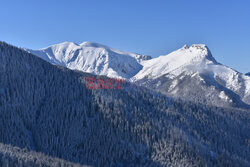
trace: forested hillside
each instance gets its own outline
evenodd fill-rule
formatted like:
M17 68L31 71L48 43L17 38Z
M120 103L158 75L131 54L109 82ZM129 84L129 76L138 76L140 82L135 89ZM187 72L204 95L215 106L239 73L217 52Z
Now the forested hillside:
M0 143L8 144L12 147L16 146L38 155L46 157L42 159L44 166L59 166L58 164L46 161L58 161L54 158L60 158L65 160L65 166L75 163L93 166L215 166L250 166L250 111L246 109L224 108L208 106L175 100L130 83L125 83L123 90L92 90L86 89L85 77L91 74L74 71L61 67L54 66L23 50L1 42L0 49ZM16 150L11 148L6 152L6 145L0 145L0 164L10 163L16 164L29 162L29 166L37 166L37 160L27 157L31 154L25 154L17 161L10 153L16 154Z
M26 148L22 149L18 148L19 147L14 147L10 145L5 145L1 143L0 144L0 166L3 167L10 167L17 166L21 167L40 166L58 166L77 167L89 167L87 166L68 162L64 160L58 158L54 158L49 156L47 156L41 153L39 153L32 151L27 150Z

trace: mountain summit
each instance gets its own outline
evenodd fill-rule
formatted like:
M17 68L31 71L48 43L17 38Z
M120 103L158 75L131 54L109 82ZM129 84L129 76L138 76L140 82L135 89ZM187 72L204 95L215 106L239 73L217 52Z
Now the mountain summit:
M142 68L141 62L145 60L151 59L151 57L143 55L120 51L97 43L89 42L85 42L78 44L71 42L62 42L64 43L57 44L38 50L32 50L28 49L27 51L36 55L47 61L51 62L51 63L67 67L74 70L78 70L99 75L105 75L109 77L118 78L122 78L126 79L130 78L139 72Z
M214 105L224 106L228 104L236 106L242 106L244 102L250 104L250 77L247 76L232 69L217 62L206 45L202 44L195 44L188 47L187 45L169 54L143 62L143 69L132 78L131 81L151 88L173 97L185 99L186 100L199 102Z
M183 68L188 68L187 72L190 71L196 70L199 68L201 69L208 65L215 64L217 64L216 60L213 57L207 46L206 46L202 44L194 44L189 47L185 45L181 48L167 55L161 56L157 58L152 59L143 63L143 69L131 80L136 80L144 78L146 76L152 79L168 73L172 75L178 75L183 72Z

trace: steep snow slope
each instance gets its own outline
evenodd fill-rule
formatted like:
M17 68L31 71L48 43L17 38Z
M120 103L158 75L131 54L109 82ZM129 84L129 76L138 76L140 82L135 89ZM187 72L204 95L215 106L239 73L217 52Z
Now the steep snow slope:
M127 79L130 78L139 72L142 68L141 62L148 59L152 57L126 52L124 52L114 49L108 47L100 44L88 42L84 42L79 45L71 42L66 42L58 44L39 50L27 50L30 52L38 56L51 63L61 65L71 69L78 70L99 75L105 75L109 77L119 78L123 78Z
M195 70L200 67L200 70L207 66L204 65L215 64L217 64L216 60L214 59L209 51L205 45L192 45L190 48L186 45L180 49L171 53L168 55L161 56L157 58L152 59L143 63L143 69L134 77L130 80L138 80L143 78L146 76L150 78L150 79L154 79L168 73L174 76L178 75L178 74L182 73L183 69L183 68L190 67L187 72L191 72ZM203 65L201 66L196 66L198 65Z
M209 98L205 94L213 94L212 99L217 98L218 97L226 102L238 101L240 98L245 102L250 104L250 77L236 71L226 66L219 64L213 57L211 53L208 48L204 45L200 44L200 45L195 44L190 47L186 45L180 49L171 53L168 55L162 56L146 61L142 62L143 68L138 74L131 78L131 81L141 84L177 97L183 97L188 99L191 94L198 91L204 89L203 93L203 97ZM199 97L196 93L193 97L197 96ZM183 95L184 91L187 94ZM197 85L194 88L193 85ZM201 95L201 91L199 94Z

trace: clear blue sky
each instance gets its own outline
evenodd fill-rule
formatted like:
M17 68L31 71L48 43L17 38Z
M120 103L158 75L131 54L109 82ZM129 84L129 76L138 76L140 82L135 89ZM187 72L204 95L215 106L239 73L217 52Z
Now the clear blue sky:
M181 47L185 44L200 43L205 43L209 47L217 61L229 66L241 72L250 72L250 0L152 0L62 0L58 1L54 0L1 0L0 5L0 40L17 46L35 49L42 48L52 44L68 41L77 42L87 41L98 42L118 49L150 55L154 57L170 52Z

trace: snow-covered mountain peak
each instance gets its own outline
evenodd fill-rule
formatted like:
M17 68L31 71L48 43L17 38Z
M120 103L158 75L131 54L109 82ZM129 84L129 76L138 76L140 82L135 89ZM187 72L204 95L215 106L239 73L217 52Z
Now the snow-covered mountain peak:
M188 49L191 51L192 51L196 52L194 51L199 52L205 54L209 54L210 52L208 47L204 44L192 44Z
M117 50L104 45L92 42L85 42L78 44L71 42L65 42L57 44L38 50L26 50L40 57L49 62L69 68L74 70L78 70L95 74L100 75L105 75L109 77L120 78L128 79L132 77L142 69L141 63L146 60L151 59L151 57L143 55Z
M185 59L186 61L195 62L207 62L211 61L213 63L217 63L213 56L212 55L208 47L204 44L194 44L189 47L188 45L185 45L181 48L165 56L171 57L175 57L177 59Z
M164 74L166 74L175 71L176 76L177 75L182 72L188 72L192 69L202 68L210 64L217 64L216 60L213 57L207 46L203 44L194 44L189 47L185 45L181 48L175 51L174 51L167 55L160 56L156 58L143 62L143 69L131 80L136 80L141 79L146 76L152 78L156 78ZM187 68L190 69L188 70L183 70Z
M206 48L208 47L204 44L193 44L189 47L192 48L204 50L208 49Z
M79 47L79 45L73 42L66 41L61 43L55 44L54 44L50 46L40 49L38 50L43 50L52 48L53 49L69 48Z
M96 48L103 49L108 52L114 52L122 55L126 55L130 56L134 58L140 63L145 60L153 59L151 58L153 57L146 55L145 55L134 53L124 51L120 51L120 50L109 47L98 43L92 42L87 42L89 41L85 42L84 42L79 45L82 47Z
M186 43L181 49L195 49L206 50L209 48L204 44L193 44L189 47Z
M195 44L188 47L187 45L167 55L162 56L146 61L142 63L143 69L136 75L130 80L133 82L137 82L141 84L148 84L152 87L163 89L162 91L167 90L169 95L170 91L173 95L179 94L176 92L180 91L180 96L184 89L192 91L197 91L190 88L193 84L197 84L202 90L204 85L208 86L210 90L214 93L213 89L218 89L218 91L226 91L228 95L229 95L237 101L238 97L236 96L240 96L242 101L250 104L250 77L242 74L228 67L218 63L214 58L211 53L207 46L202 44ZM219 97L229 102L233 99L226 99L223 93L219 93ZM184 82L184 77L186 80L186 84L182 85L180 84ZM170 83L169 90L165 86ZM185 95L189 97L190 92ZM232 92L233 92L238 95L233 95ZM218 93L217 92L215 96L216 98Z
M204 61L205 59L205 61L208 60L214 62L212 63L217 63L217 62L212 55L208 47L204 44L194 44L189 47L187 48L186 46L185 48L187 52L190 52L193 57L193 59Z

